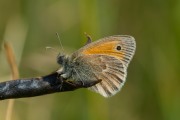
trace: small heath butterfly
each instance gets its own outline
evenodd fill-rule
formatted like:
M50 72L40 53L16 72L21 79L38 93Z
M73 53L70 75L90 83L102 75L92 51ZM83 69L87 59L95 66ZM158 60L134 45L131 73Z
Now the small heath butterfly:
M64 55L59 55L57 59L58 64L62 66L61 67L57 72L58 74L65 79L71 79L75 81L80 81L82 82L84 86L86 86L93 91L94 91L106 97L112 96L118 92L124 84L126 80L128 64L129 64L135 52L136 46L135 40L132 36L124 35L113 35L115 36L111 36L100 39L94 42L92 42L90 37L88 36L87 35L88 40L85 46L76 51L71 55L70 56ZM92 86L90 84L97 81L99 81L98 83Z

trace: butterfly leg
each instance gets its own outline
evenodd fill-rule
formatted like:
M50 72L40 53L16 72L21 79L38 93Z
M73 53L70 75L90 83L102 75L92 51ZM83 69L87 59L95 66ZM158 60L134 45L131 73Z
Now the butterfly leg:
M100 78L99 80L87 81L81 81L83 87L86 88L90 87L102 81Z
M64 70L65 69L61 68L57 71L58 74L57 79L59 79L61 83L60 86L60 91L62 89L64 81L64 80L68 79L65 77L67 77L65 73L64 75Z
M67 83L77 88L87 88L92 86L100 82L101 82L101 80L91 81L86 82L88 81L85 82L81 81L75 81L69 80L71 81L64 81Z
M60 91L62 89L63 83L64 82L61 76L61 74L58 74L57 77L58 80L60 80Z
M61 83L60 86L60 91L62 89L64 82L66 82L69 77L67 74L58 74L58 76L57 76Z

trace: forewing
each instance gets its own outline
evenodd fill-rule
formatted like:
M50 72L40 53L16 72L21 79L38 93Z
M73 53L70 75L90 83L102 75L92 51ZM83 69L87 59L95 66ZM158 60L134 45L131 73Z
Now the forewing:
M75 53L74 54L75 57L85 55L91 55L96 54L107 55L115 57L120 60L121 60L123 64L127 67L131 60L135 52L136 46L135 40L132 36L124 35L114 35L116 36L111 36L100 39L85 46L80 49ZM119 46L119 50L118 48Z

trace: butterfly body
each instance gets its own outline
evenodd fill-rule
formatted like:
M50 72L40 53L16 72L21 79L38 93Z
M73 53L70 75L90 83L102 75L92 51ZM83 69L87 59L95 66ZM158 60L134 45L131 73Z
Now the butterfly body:
M135 51L136 45L134 38L130 36L122 35L118 35L116 36L112 36L103 38L94 42L87 42L87 44L75 52L70 56L66 56L60 55L58 58L58 62L62 67L57 71L61 76L62 77L66 79L70 79L70 78L76 81L80 81L86 86L90 89L106 97L112 96L113 95L117 93L121 88L126 80L127 70L128 65L131 60L133 56ZM95 85L91 86L91 83L97 81L101 81Z

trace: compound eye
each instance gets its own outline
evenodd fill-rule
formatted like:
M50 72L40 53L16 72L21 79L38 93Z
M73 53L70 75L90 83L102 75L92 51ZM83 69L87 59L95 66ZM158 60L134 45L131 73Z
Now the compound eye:
M66 56L63 55L58 55L57 59L57 63L61 65L62 65L64 61L64 57Z

